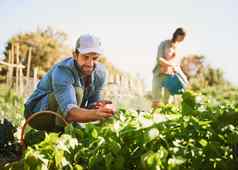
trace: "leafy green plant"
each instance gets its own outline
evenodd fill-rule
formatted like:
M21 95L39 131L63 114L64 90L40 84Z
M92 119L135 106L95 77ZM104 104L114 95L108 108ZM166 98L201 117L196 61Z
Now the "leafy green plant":
M0 120L2 120L5 118L12 122L14 126L19 126L20 123L23 119L23 113L24 109L23 105L24 101L23 97L19 96L13 91L5 86L0 86Z
M188 91L183 94L183 102L181 106L177 108L171 105L162 106L159 111L167 118L158 120L158 112L150 113L133 111L120 108L113 118L94 124L89 123L81 127L71 124L65 128L65 133L62 135L53 133L47 134L44 140L28 148L22 158L25 167L36 169L75 169L79 168L92 170L96 169L99 170L104 169L109 170L113 169L118 170L188 170L192 169L196 170L225 169L235 170L238 162L237 156L238 132L238 128L236 119L238 112L238 108L236 104L226 103L215 104L206 97L200 94Z

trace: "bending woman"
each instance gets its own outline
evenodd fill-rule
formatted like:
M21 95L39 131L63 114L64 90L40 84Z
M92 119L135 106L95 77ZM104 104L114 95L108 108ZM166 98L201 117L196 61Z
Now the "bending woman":
M157 61L156 65L153 70L152 94L153 101L152 103L152 107L155 108L159 107L161 103L163 103L167 104L169 100L170 94L168 90L163 87L162 88L162 83L166 76L170 75L175 73L176 62L178 58L176 54L176 48L179 43L183 41L186 35L186 34L183 28L177 28L173 34L172 39L170 40L166 40L161 42L158 48L157 57L156 61Z

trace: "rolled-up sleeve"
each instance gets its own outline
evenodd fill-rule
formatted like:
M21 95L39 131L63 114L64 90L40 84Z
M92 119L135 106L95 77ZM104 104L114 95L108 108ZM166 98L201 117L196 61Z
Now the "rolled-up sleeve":
M57 66L52 72L52 83L53 93L59 106L60 111L66 116L70 108L72 108L68 106L77 106L77 103L75 90L73 86L74 81L73 74L70 70L64 67Z

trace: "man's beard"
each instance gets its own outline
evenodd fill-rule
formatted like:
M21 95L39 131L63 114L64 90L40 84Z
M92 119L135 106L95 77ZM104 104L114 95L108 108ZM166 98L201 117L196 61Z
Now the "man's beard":
M87 76L91 75L95 68L95 65L93 66L82 65L81 68L82 73Z

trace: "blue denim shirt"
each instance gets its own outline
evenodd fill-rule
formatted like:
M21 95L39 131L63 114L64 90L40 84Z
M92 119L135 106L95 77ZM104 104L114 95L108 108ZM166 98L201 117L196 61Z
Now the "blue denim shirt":
M48 102L48 94L53 93L59 106L60 111L66 116L71 106L77 105L82 107L87 108L94 104L101 99L100 93L104 86L106 81L106 68L101 64L96 64L95 68L91 76L91 83L88 88L85 88L83 76L80 71L80 67L75 60L71 57L69 57L55 65L49 71L39 82L36 88L31 96L27 100L25 104L25 108L26 107L30 106L33 102L37 101L35 106L33 108L32 113L44 110L47 110ZM75 87L81 87L84 93L83 98L81 103L77 103Z

